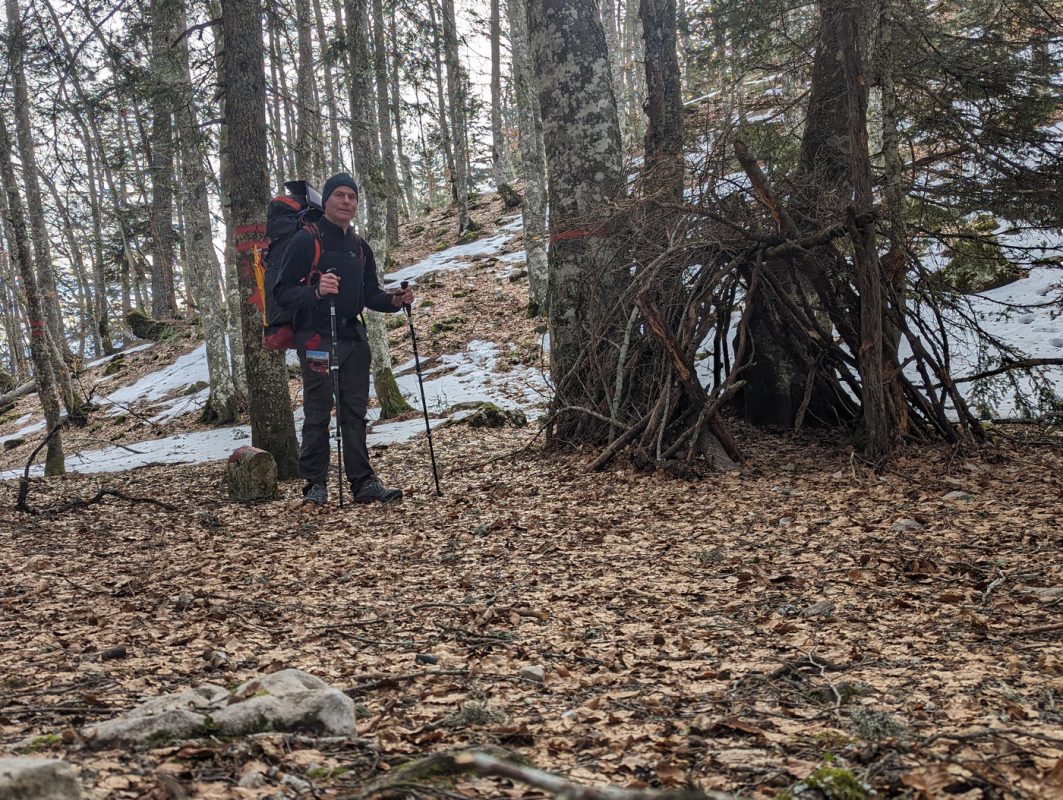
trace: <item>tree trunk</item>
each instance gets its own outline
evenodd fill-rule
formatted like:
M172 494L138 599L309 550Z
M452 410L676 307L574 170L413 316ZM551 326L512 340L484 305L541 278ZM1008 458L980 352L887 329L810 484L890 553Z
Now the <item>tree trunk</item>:
M263 216L269 196L269 178L266 155L265 96L261 6L259 0L223 0L224 68L222 76L226 99L225 113L228 138L226 145L232 169L230 192L232 227L230 238L238 258L238 273L242 297L251 298L256 291L253 267L253 248L264 245L265 226ZM264 350L261 345L261 315L249 301L242 305L242 328L251 404L252 445L274 454L280 479L296 478L298 451L288 386L288 377L283 355Z
M270 91L271 102L268 103L270 139L270 143L273 160L274 179L273 184L277 193L283 193L288 168L286 162L286 150L284 130L284 117L281 104L280 66L284 63L280 52L280 48L272 13L267 13L267 25L269 45Z
M447 182L451 192L452 199L457 203L456 169L454 159L454 150L452 140L451 129L446 111L446 97L443 84L442 49L442 33L438 23L436 11L437 5L435 0L429 0L428 4L432 36L434 75L436 84L437 118L444 151Z
M491 86L492 172L496 190L502 194L504 187L508 188L511 170L508 149L503 130L503 114L501 84L501 37L500 4L499 0L491 0L490 5Z
M749 318L749 332L753 361L742 374L748 383L742 392L746 420L754 424L781 429L792 429L800 416L818 425L835 425L849 420L845 401L839 401L834 386L817 376L819 352L796 338L789 329L780 302L769 292L766 281L746 300L753 305ZM837 22L853 0L822 0L820 30L815 56L799 164L794 182L798 189L794 202L801 216L817 221L816 226L843 217L850 191L852 175L849 150L849 127L846 89ZM765 264L765 270L771 273L772 282L788 301L801 305L809 303L819 315L817 295L809 275L799 273L791 262ZM814 257L808 262L824 281L828 267L822 257Z
M351 102L352 124L363 203L367 204L369 222L367 236L373 245L380 279L386 273L389 248L386 232L387 186L379 155L375 132L379 118L373 107L374 94L371 78L367 9L367 0L346 0L346 25L351 81ZM383 315L370 311L366 315L372 358L371 367L382 419L390 418L410 409L398 392L393 372Z
M176 315L173 224L174 214L173 185L174 181L173 152L173 86L179 78L174 43L179 34L173 0L154 0L151 9L151 66L153 83L151 97L152 125L152 157L150 170L152 178L152 200L150 218L153 242L152 257L152 315L159 320Z
M242 304L237 265L237 254L232 248L232 235L226 235L224 260L226 316L231 371L238 397L246 400L249 394L242 327ZM219 99L219 171L218 178L219 198L224 226L227 234L232 230L230 190L232 171L227 144L228 138L225 109L225 98L223 94ZM224 75L223 31L220 24L221 10L219 0L207 0L211 18L220 21L214 25L214 58L217 75Z
M454 185L458 215L458 235L464 234L471 226L468 203L469 186L468 181L466 138L467 130L465 115L466 93L459 56L454 4L453 0L442 0L442 22L446 61L447 89L451 123L451 134L454 150Z
M24 339L19 320L25 315L23 300L19 297L16 270L9 256L13 248L4 245L4 241L10 241L13 237L9 222L6 192L0 184L0 217L3 221L0 230L2 237L0 241L0 300L3 304L3 315L4 331L8 347L3 352L7 353L8 364L16 385L29 378L32 369L26 360ZM4 395L10 390L6 388Z
M385 232L386 242L389 250L397 245L399 240L399 213L400 191L396 162L395 149L389 110L389 76L382 0L373 0L373 33L378 127L380 132L380 148L385 186L386 219ZM385 271L386 264L381 260L381 273Z
M648 123L645 138L645 153L643 190L649 194L658 195L663 202L681 203L683 198L684 155L683 146L683 109L681 95L676 35L676 0L640 0L640 14L645 44L646 112Z
M337 173L342 170L341 145L339 126L339 118L335 84L338 79L334 72L331 56L323 59L325 101L327 108L329 127L329 156L325 171L330 175ZM313 7L315 23L320 48L324 53L327 36L321 4L321 0L313 0Z
M316 100L315 68L311 26L312 22L310 0L295 0L296 26L298 41L298 75L296 87L297 131L294 149L296 177L314 182L324 179L321 166L320 115Z
M624 183L619 125L613 95L604 35L594 0L530 0L528 7L531 54L537 76L549 181L549 311L551 373L555 387L554 409L559 413L552 432L558 441L601 442L608 437L609 425L592 416L567 410L572 408L607 409L610 386L605 382L584 381L587 364L615 361L614 334L608 327L629 278L627 266L617 255L617 239L604 229L608 218L608 201L622 193Z
M25 27L19 17L17 0L6 0L6 11L9 31L8 48L9 70L14 91L16 133L24 183L36 274L44 308L44 320L53 339L59 346L64 362L72 362L73 356L66 340L54 266L52 260L38 173L36 154L30 121L31 102L27 88L23 60L25 48Z
M46 476L59 475L65 473L65 462L60 429L61 417L48 341L48 333L44 318L44 311L31 261L28 236L22 203L12 165L10 140L6 124L0 117L0 174L7 200L6 210L12 258L18 269L22 281L29 318L30 346L39 397L45 416L47 430L54 433L48 441L45 468Z
M529 317L547 313L547 291L548 261L546 249L546 196L545 159L541 118L534 76L530 64L527 8L525 0L509 0L508 10L513 63L512 67L520 131L521 162L525 188L522 217L526 261L529 277Z
M188 282L201 320L201 328L206 350L210 389L209 396L202 413L201 421L220 424L235 421L237 414L236 392L230 371L226 342L226 316L221 293L221 270L214 247L208 193L207 154L195 111L187 38L182 36L178 51L182 65L183 79L175 89L176 109L175 118L178 128L181 155L185 245L187 254L186 269ZM184 0L176 0L176 10L182 30L186 25Z
M394 122L396 134L396 150L401 168L405 199L408 218L416 213L416 199L409 156L405 152L401 108L401 99L399 71L399 54L396 24L395 3L390 5L390 18L389 33L391 53L390 65L391 69L390 92L391 112Z
M854 247L855 281L860 300L860 349L858 355L861 389L865 455L874 462L889 453L895 443L897 432L897 419L886 391L888 382L883 355L884 344L883 327L884 309L882 280L874 222L867 214L873 203L871 167L869 152L866 115L868 98L867 84L863 71L858 37L860 32L856 3L837 19L846 88L847 123L853 192L853 203L849 210L849 228ZM863 222L856 222L863 214Z
M620 42L620 28L618 24L617 7L617 0L601 0L600 7L600 14L607 45L607 52L610 68L611 83L614 94L614 101L617 105L622 141L628 141L627 133L624 129L626 118L624 111L624 99L626 95L624 88L624 65L625 61ZM638 0L625 0L630 3Z

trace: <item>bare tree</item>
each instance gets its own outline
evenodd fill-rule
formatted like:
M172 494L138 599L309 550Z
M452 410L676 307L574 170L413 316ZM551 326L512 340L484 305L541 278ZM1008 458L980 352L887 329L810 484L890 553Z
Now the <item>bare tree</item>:
M152 281L152 315L157 318L171 317L176 314L173 225L174 217L173 183L174 173L173 134L173 87L179 79L179 67L175 45L178 34L176 10L174 0L154 0L151 7L152 91L151 95L152 117L152 201L150 215L153 242Z
M443 0L442 7L443 37L446 57L446 71L450 118L451 122L451 138L454 149L454 186L458 216L458 234L463 234L472 227L468 204L468 156L466 146L466 128L465 107L467 99L459 55L455 10L453 0Z
M261 7L259 0L222 0L224 47L223 83L227 137L225 144L232 169L230 188L231 226L230 235L239 264L237 268L242 296L250 299L256 291L253 266L253 249L264 244L265 228L263 214L269 195L265 114L265 93ZM267 351L261 347L261 315L252 304L243 303L242 326L248 382L251 394L250 411L253 445L272 453L277 463L279 476L284 479L296 477L298 453L286 368L282 354Z
M527 8L525 0L509 0L508 11L512 52L512 68L519 122L522 174L525 184L522 219L530 292L529 314L533 316L547 311L548 261L546 247L546 181L543 127L535 81L530 61L527 20Z
M175 117L179 134L184 241L186 250L186 272L195 307L202 321L201 327L206 350L210 390L202 415L203 421L221 423L234 421L237 415L236 391L230 370L226 344L226 315L221 292L221 269L214 247L208 192L207 155L196 112L190 72L187 38L181 35L177 48L184 78L174 87ZM185 28L185 0L175 0L180 28Z
M45 468L45 475L57 475L65 473L65 462L60 429L61 415L48 339L49 335L44 318L44 311L34 271L22 201L12 165L12 150L6 124L0 115L0 174L6 199L5 209L13 260L17 267L22 283L29 320L30 347L38 395L45 414L46 425L51 435L48 441Z

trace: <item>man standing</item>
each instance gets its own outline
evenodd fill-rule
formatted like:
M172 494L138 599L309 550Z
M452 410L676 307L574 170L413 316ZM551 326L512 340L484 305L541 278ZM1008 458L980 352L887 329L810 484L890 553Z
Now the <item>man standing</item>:
M329 463L329 422L333 404L333 388L329 373L331 350L331 305L335 303L337 330L335 351L338 364L339 402L337 417L341 433L346 473L355 503L394 502L402 498L402 490L383 486L371 469L366 441L366 413L368 401L371 355L366 331L358 317L365 307L382 312L396 312L414 299L412 289L384 291L379 285L374 254L367 242L355 235L351 226L357 211L358 187L350 175L341 172L327 179L322 192L324 215L316 224L318 232L304 229L295 234L285 250L274 295L279 305L293 313L304 394L304 419L298 472L306 481L303 501L322 506L327 502L327 482ZM316 252L321 252L315 269Z

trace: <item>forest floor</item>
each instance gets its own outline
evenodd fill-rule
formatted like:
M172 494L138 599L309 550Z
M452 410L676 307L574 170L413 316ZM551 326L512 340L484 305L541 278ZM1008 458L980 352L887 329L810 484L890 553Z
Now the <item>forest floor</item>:
M584 786L701 787L756 798L774 797L801 779L845 769L881 797L1063 797L1063 440L1059 433L1026 425L1003 429L981 450L908 447L883 470L872 471L839 438L766 434L732 422L750 460L742 469L690 482L616 463L602 473L587 472L595 452L548 452L534 429L436 428L444 496L432 495L424 437L376 451L378 472L409 493L399 506L308 509L298 506L299 482L284 482L278 501L248 506L227 501L224 462L32 480L28 500L35 514L15 513L16 481L0 482L0 750L65 758L77 768L87 798L240 798L297 796L298 779L311 784L304 797L356 797L376 780L379 796L485 797L542 795L519 783L476 777L409 776L387 791L399 764L438 752L491 744ZM300 667L345 690L359 705L359 736L341 741L280 734L163 743L141 749L91 750L78 735L82 726L126 712L145 698L209 682L226 686L280 667ZM520 313L527 286L477 268L435 276L436 321L459 316L427 346L430 355L476 338L535 343L535 324ZM63 508L106 487L123 493L83 507ZM268 776L259 789L236 784L252 768ZM28 443L8 454L4 466L17 466Z

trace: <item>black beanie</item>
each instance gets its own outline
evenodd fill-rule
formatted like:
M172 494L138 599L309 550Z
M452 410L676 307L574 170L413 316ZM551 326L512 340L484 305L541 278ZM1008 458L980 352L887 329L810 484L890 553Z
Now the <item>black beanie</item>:
M340 172L334 175L325 182L322 194L322 205L326 202L333 191L342 186L349 187L359 196L359 190L357 184L349 174Z

